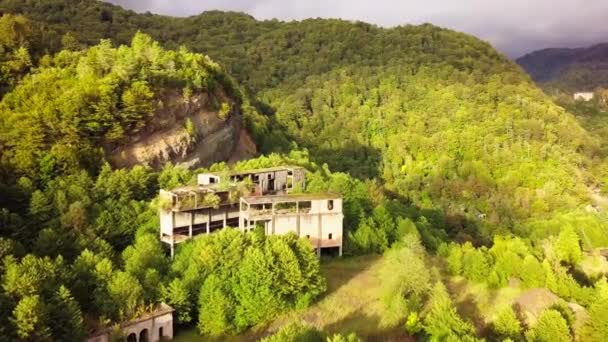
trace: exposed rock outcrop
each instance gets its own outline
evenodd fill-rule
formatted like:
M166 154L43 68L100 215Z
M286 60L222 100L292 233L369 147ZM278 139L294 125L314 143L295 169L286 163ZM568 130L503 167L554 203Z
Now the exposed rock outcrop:
M168 161L191 168L209 165L216 162L234 159L233 154L241 140L250 138L240 136L247 133L242 127L242 119L239 106L230 99L220 89L211 94L197 94L186 98L178 91L172 90L161 93L158 97L157 109L144 129L136 135L129 138L127 142L117 147L105 146L108 152L108 158L115 167L128 167L138 164L146 165L158 168ZM238 160L255 154L255 143L252 150L250 145L247 155L238 156ZM224 112L218 109L222 103L230 111Z

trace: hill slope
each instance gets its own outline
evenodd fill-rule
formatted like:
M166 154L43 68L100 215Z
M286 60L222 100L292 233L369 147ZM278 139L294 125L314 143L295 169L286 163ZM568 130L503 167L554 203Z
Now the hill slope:
M470 36L430 25L408 26L386 29L363 23L337 20L307 20L300 22L258 21L249 16L236 13L210 12L187 18L173 18L132 12L99 2L32 0L30 6L19 6L14 0L2 0L0 6L1 11L17 11L45 23L60 36L68 31L84 45L102 36L120 41L139 28L168 46L186 45L193 50L207 53L226 67L258 100L258 108L276 118L278 126L300 146L308 148L315 160L364 178L377 177L396 195L425 208L438 210L446 215L448 227L456 234L466 232L489 239L491 231L512 227L526 220L551 216L554 212L578 208L589 203L587 186L596 181L588 172L593 159L601 156L600 143L579 125L573 116L557 106L535 86L519 67L495 51L490 45ZM284 139L267 139L264 150L289 148Z
M521 57L517 61L533 78L537 82L563 90L568 91L592 91L598 87L604 87L608 86L608 43L604 43L585 48L570 49L562 48L547 49L536 51Z
M195 166L205 165L229 159L241 133L241 95L219 66L205 56L181 50L177 52L164 50L148 36L136 33L130 46L114 47L107 41L83 51L75 52L64 50L53 58L47 57L36 70L28 75L0 101L0 144L3 150L2 165L20 175L25 175L33 179L51 179L57 174L75 172L81 168L96 170L104 155L116 166L130 166L142 164L158 167L169 161Z

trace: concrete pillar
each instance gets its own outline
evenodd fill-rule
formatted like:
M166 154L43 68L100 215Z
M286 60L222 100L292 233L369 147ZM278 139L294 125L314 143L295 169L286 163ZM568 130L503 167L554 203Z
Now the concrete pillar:
M175 241L173 235L171 238L170 249L170 253L171 259L173 259L175 254Z
M321 248L323 236L322 233L322 215L320 214L318 214L317 233L318 238L317 241L317 254L319 258L321 255Z
M211 214L211 209L207 209L208 211L208 213L206 223L206 234L210 234L210 230Z
M300 236L300 216L299 202L296 202L296 233L299 238Z
M272 205L271 212L272 210L271 221L271 235L274 235L275 233L276 220L275 209L275 205L274 203L270 204Z
M223 226L225 229L227 226L227 220L228 212L228 208L224 208Z
M189 232L189 238L191 239L193 236L193 232L194 216L194 212L191 211L190 214Z

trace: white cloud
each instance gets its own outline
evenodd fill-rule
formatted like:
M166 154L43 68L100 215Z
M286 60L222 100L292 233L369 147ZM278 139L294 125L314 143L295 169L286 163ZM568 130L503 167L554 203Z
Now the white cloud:
M608 26L604 25L605 18L608 17L608 1L604 0L442 0L312 0L300 1L278 0L139 0L109 0L109 1L141 12L146 11L163 14L182 16L198 14L202 11L216 9L222 10L243 11L259 19L277 18L282 20L303 19L312 17L335 18L364 21L388 27L403 24L419 24L425 22L469 33L490 42L500 50L514 57L529 51L549 47L566 47L583 46L599 42L608 41Z

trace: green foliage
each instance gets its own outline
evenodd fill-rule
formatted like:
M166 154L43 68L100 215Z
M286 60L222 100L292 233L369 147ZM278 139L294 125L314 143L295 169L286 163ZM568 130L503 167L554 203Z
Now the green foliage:
M16 328L18 337L23 340L40 341L51 341L51 337L50 330L48 326L48 313L46 308L38 295L28 295L21 299L13 311L13 315L12 322Z
M356 333L352 333L347 335L346 336L341 334L335 334L332 336L327 338L327 342L360 342L364 341L355 334Z
M172 281L168 294L169 302L179 304L185 311L179 315L186 322L198 312L198 328L203 334L215 336L237 332L253 325L267 321L287 309L304 308L315 298L325 290L325 282L320 272L319 261L308 241L296 239L294 235L280 236L268 236L262 240L255 234L244 234L236 230L223 230L212 235L199 237L179 249L172 267L180 282ZM198 297L198 308L193 308L186 306L186 296L190 300Z
M577 265L582 258L582 254L580 246L580 239L572 227L566 226L560 233L557 240L555 244L556 254L560 261L563 261L571 265Z
M222 102L218 113L219 117L223 120L226 120L228 117L230 113L231 109L230 104L225 102Z
M425 332L429 335L431 339L438 340L475 340L475 331L472 324L462 319L458 314L449 296L445 287L441 282L437 282L431 292L431 296L429 304L430 309L424 318L424 326Z
M5 149L3 162L17 173L38 177L40 168L47 174L53 175L76 170L89 166L92 156L99 153L97 146L99 141L109 144L124 141L126 137L138 133L152 118L160 91L169 88L182 88L186 86L195 91L212 93L217 86L233 87L223 75L220 67L205 56L182 49L175 51L164 50L147 35L136 33L129 46L113 47L109 41L104 41L88 50L75 52L64 50L24 79L11 93L6 95L0 105L3 121L0 139ZM44 141L54 141L50 145Z
M427 266L424 259L425 252L418 238L413 235L408 235L403 238L401 245L394 247L385 253L385 259L379 271L383 280L382 289L383 300L390 312L401 317L408 317L408 321L414 318L413 324L411 328L414 329L419 325L417 316L412 318L409 316L422 310L425 299L431 287L430 282L431 277Z
M69 290L65 287L61 285L55 296L53 306L55 309L50 312L50 325L53 332L52 334L57 340L64 341L82 341L85 337L85 330L83 324L83 315L78 304L72 296Z
M107 285L107 291L108 299L107 301L109 305L106 309L107 316L120 320L129 320L135 317L143 311L144 299L144 290L137 278L126 272L119 271L113 274Z
M419 333L419 332L423 330L423 326L419 316L417 312L410 312L407 317L405 324L405 328L406 332L410 335L414 335Z
M212 207L217 209L218 208L221 201L220 197L217 195L213 193L208 193L203 197L201 205L206 206Z
M520 277L524 286L528 288L534 288L543 287L545 284L545 276L542 265L535 257L531 255L527 255L524 259L520 273Z
M143 288L147 300L151 301L159 297L159 285L161 278L169 271L169 260L162 248L161 243L156 235L146 234L137 237L135 243L131 246L127 247L123 252L124 266L125 271L135 276L139 281Z
M261 340L263 342L281 342L285 341L296 342L320 342L325 341L319 331L312 327L304 325L296 324L290 324L282 328L276 333L272 335Z
M226 288L228 286L223 284L222 280L214 275L210 275L205 280L200 290L199 301L198 300L199 312L198 327L201 333L215 336L230 332L234 329L233 324L235 307L234 300Z
M571 340L570 332L566 321L558 311L551 309L547 309L541 314L536 323L532 328L526 332L526 337L528 341L535 342L555 342L562 341L566 342Z
M521 339L522 326L514 311L512 307L509 306L499 312L497 317L492 323L493 331L502 338L509 338L515 340Z
M607 298L602 298L593 304L592 304L589 311L589 317L581 329L580 337L582 341L601 341L607 336L608 332L608 302Z

